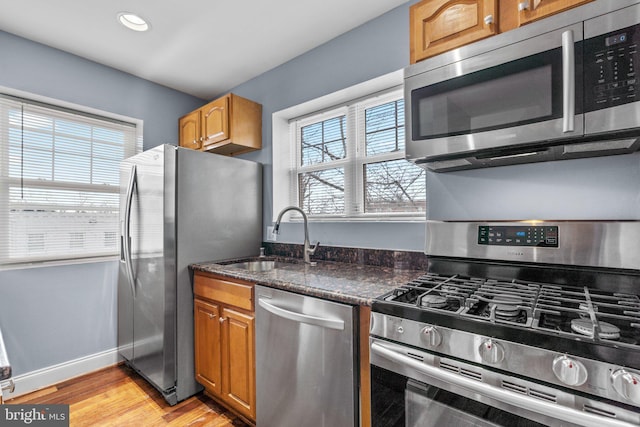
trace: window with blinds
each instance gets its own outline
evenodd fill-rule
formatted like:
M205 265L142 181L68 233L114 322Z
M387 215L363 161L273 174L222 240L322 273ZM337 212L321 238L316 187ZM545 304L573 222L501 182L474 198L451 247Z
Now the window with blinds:
M295 147L291 168L296 179L291 179L292 191L300 208L312 217L423 217L426 207L426 184L425 171L404 159L405 140L404 131L404 104L401 91L395 91L362 99L316 114L290 121L292 143Z
M0 268L30 263L92 258L114 255L118 250L119 170L120 161L140 151L142 142L135 125L80 112L8 96L0 95L0 231L4 238L0 240Z

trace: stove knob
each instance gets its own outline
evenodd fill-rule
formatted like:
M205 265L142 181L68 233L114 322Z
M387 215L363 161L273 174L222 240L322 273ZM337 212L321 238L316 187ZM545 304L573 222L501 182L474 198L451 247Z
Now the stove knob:
M623 368L615 370L611 377L613 387L619 395L630 401L636 405L640 404L640 375L636 373L630 372Z
M505 354L503 346L497 342L490 339L485 339L481 344L479 348L479 352L482 359L485 363L496 364L502 362L504 358Z
M421 336L424 343L430 347L437 347L441 344L442 340L441 334L435 326L428 325L423 328L421 332L422 332Z
M555 357L552 367L553 372L558 379L563 383L569 386L580 386L584 384L589 376L586 367L581 362L566 355Z

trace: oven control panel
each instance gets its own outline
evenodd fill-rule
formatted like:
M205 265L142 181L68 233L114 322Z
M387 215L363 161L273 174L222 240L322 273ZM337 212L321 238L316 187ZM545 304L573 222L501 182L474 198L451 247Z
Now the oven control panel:
M534 226L530 225L516 226L500 226L480 225L478 228L478 238L477 243L481 245L512 246L547 247L552 247L557 248L559 243L558 226Z

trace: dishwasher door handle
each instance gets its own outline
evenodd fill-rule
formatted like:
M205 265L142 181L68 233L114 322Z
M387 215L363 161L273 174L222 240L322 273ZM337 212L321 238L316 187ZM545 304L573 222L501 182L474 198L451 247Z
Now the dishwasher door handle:
M310 315L296 312L285 309L272 304L264 299L259 298L258 303L262 308L277 316L300 323L304 323L330 329L340 330L344 330L345 325L343 320L320 317Z

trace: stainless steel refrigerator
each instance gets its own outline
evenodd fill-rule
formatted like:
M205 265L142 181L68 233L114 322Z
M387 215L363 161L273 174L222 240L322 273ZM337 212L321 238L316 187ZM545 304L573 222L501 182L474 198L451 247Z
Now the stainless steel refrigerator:
M120 169L120 240L121 254L118 282L118 341L119 353L128 365L149 381L172 405L198 392L202 387L195 382L193 326L193 287L188 265L193 263L259 254L262 220L262 170L260 163L165 145L161 145L122 161Z

